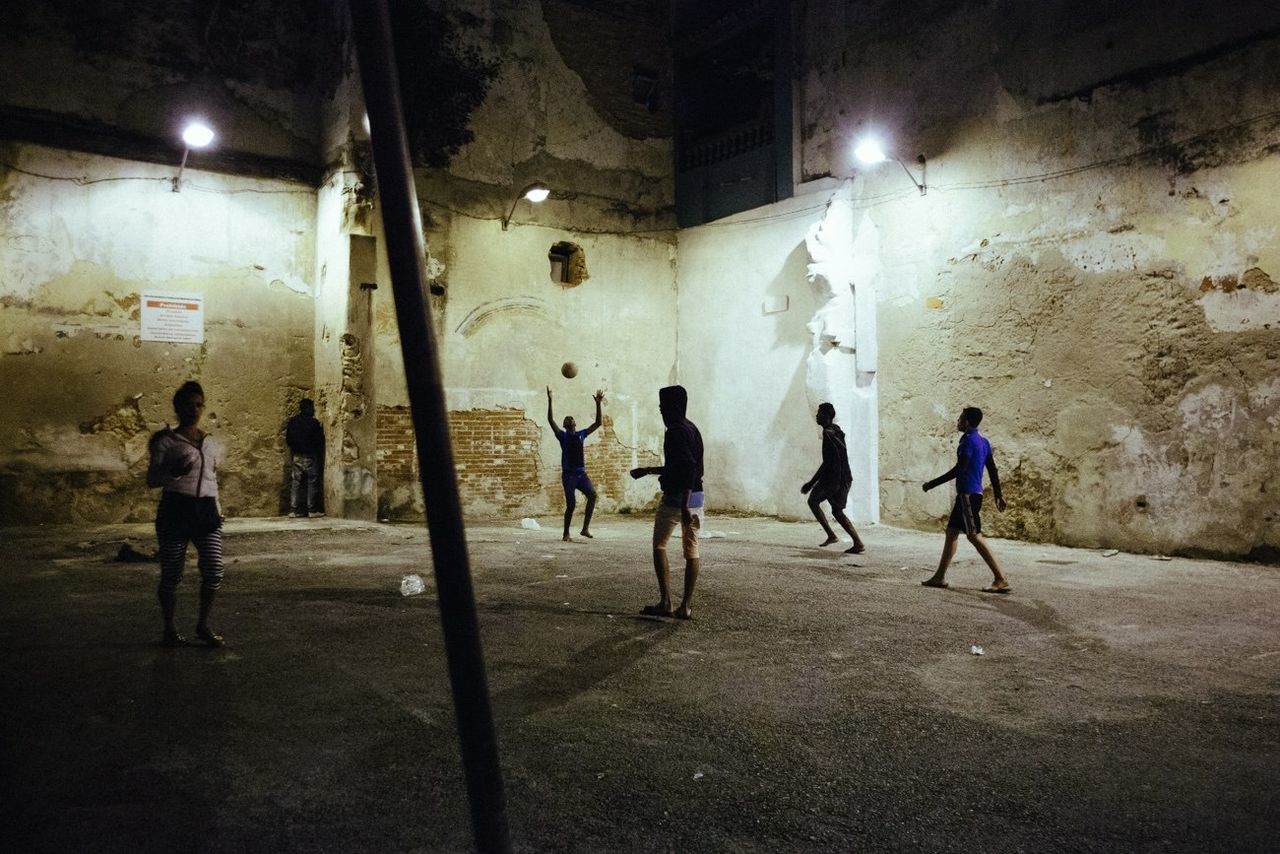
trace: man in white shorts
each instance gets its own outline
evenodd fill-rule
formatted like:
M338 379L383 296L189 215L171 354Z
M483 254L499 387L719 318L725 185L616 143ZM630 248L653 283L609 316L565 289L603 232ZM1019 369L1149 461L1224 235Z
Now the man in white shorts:
M703 441L697 427L686 418L687 390L676 384L659 390L660 411L667 429L664 438L663 466L631 469L633 479L654 474L659 475L663 497L655 515L653 538L653 561L659 588L660 598L658 604L644 607L641 612L646 615L687 619L691 618L691 604L700 567L698 536L703 512ZM667 544L678 524L680 528L685 568L684 591L680 605L673 610L669 587L670 570L667 555Z

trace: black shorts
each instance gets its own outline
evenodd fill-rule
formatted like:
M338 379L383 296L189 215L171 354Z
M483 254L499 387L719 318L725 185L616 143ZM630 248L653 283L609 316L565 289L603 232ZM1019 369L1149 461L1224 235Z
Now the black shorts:
M190 540L205 536L223 527L216 499L209 497L196 497L165 490L161 495L155 524L158 540Z
M947 527L951 529L957 529L968 535L981 534L981 523L980 512L983 498L983 494L958 494L949 518Z
M811 501L816 504L825 501L829 503L833 510L843 510L847 504L851 484L825 484L819 483L811 490Z

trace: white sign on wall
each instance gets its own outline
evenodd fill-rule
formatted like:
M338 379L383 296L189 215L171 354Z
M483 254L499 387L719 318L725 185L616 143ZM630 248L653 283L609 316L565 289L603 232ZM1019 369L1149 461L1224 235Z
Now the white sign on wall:
M182 343L204 343L204 302L202 294L153 292L143 292L141 296L141 340Z

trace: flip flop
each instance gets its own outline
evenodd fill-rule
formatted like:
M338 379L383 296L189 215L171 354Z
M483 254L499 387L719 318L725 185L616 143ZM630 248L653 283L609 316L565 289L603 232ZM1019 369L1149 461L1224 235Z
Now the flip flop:
M940 589L949 589L949 583L945 582L938 583L927 580L921 582L921 586Z
M645 616L664 617L673 617L675 613L671 610L663 610L658 607L659 606L649 605L643 607L640 613Z
M196 633L197 638L211 648L219 648L225 646L225 639L210 629L206 627L204 628L197 628Z
M1011 587L996 588L994 587L985 587L980 591L985 593L1002 594L1009 594L1013 591Z

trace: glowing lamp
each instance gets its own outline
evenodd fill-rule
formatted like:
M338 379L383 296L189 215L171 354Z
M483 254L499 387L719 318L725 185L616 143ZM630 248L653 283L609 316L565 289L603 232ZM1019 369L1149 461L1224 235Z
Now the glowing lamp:
M535 182L528 185L517 194L510 209L501 221L503 231L507 230L516 207L521 199L526 199L532 203L540 203L549 198L551 191L543 182Z
M900 164L912 182L923 196L927 193L927 187L925 181L926 159L923 153L917 156L916 161L921 170L921 177L918 181L902 160L890 152L886 152L879 141L873 137L867 137L860 141L854 149L854 155L862 163L872 165L880 163L890 159Z

